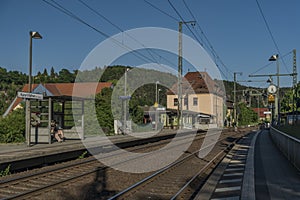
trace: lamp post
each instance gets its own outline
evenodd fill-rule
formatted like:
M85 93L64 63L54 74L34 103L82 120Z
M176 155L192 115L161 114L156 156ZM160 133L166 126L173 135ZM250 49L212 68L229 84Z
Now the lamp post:
M157 102L159 106L159 95L160 91L163 91L160 89L158 89L158 95Z
M158 104L158 87L159 81L156 81L156 90L155 95L156 93L155 104L153 105L157 106Z
M28 92L31 93L32 91L32 39L42 39L42 37L38 32L34 32L30 31L29 33L30 35L30 39L29 56L29 73L28 88ZM31 104L29 99L26 99L26 136L27 146L30 146L31 134Z
M280 100L279 93L280 95L279 91L280 87L279 76L279 56L277 53L276 55L272 55L269 59L269 61L276 61L277 69L277 74L276 72L277 80L277 93L275 97L275 106L276 104L275 110L275 114L277 117L277 124L280 125Z
M127 127L126 123L127 119L127 110L126 106L127 100L126 102L127 98L127 73L129 70L129 68L127 68L125 69L125 73L124 77L125 75L124 86L124 96L125 98L123 104L124 102L124 116L123 129L123 133L126 134L127 134Z

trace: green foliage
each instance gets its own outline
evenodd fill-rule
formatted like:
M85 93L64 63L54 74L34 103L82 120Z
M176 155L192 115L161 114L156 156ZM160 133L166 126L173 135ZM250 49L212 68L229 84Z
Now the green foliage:
M97 94L95 98L95 102L97 118L100 125L102 129L105 134L112 134L114 131L114 119L112 113L111 103L112 89L110 88L103 88L101 92L102 93Z
M143 122L144 113L141 107L137 105L141 105L138 98L135 96L130 100L129 105L129 109L130 117L133 122L137 124L142 124Z
M84 151L78 158L78 159L82 159L86 157L87 153L87 151Z
M34 76L33 82L37 84L42 83L70 83L75 81L84 82L100 81L101 82L111 82L115 85L120 84L120 80L124 75L126 69L128 68L132 69L132 67L126 66L111 66L103 68L96 67L95 69L87 71L80 71L76 70L72 72L66 69L63 69L56 73L53 67L39 71ZM105 88L100 94L96 95L95 102L91 101L85 101L85 108L85 133L88 134L99 134L99 126L94 124L99 123L103 129L104 133L109 134L113 133L113 112L115 118L121 120L123 111L120 108L122 105L121 101L111 106L111 102L112 88ZM15 97L17 92L28 82L28 76L25 75L18 72L7 72L5 68L0 68L0 91L2 91L0 94L0 112L4 113L7 108ZM143 121L143 111L141 107L146 105L150 106L154 104L155 100L155 83L151 83L142 86L133 91L128 90L128 94L132 94L132 98L129 101L129 108L130 116L127 116L135 123L140 125ZM8 123L8 119L1 119L1 123L5 129L5 133L0 132L1 142L9 142L24 141L25 117L18 121L22 122L24 127L12 128L6 127L5 123ZM159 71L143 69L135 70L138 74L135 78L139 81L149 81L151 77L160 77L163 75ZM73 126L73 114L69 105L66 105L66 116L65 120L68 126ZM162 105L166 105L166 93L167 89L161 85L158 86L161 91L159 97L159 103ZM178 79L171 74L166 73L164 79L165 85L174 81ZM119 91L120 94L124 93L124 85L119 88L113 88ZM96 111L97 117L89 114L93 111L93 107L96 107ZM61 109L59 105L54 105L54 110L58 110ZM98 80L98 79L100 74L102 79ZM17 135L16 133L18 129L19 133ZM147 73L151 71L151 75Z
M3 177L11 174L10 169L11 165L9 164L4 170L0 171L0 177Z
M100 80L100 82L107 82L111 80L118 80L124 75L125 71L128 67L130 69L133 67L126 66L122 66L116 65L118 66L110 66L105 68Z
M13 83L17 85L23 85L28 79L27 80L27 75L17 71L8 71L4 68L0 67L0 76L1 84L5 83L5 85L9 87L9 85ZM2 87L1 89L3 89Z
M17 109L5 117L0 119L0 128L1 126L0 133L0 142L3 143L11 143L24 142L25 140L24 136L25 134L25 114L24 109Z
M238 105L238 107L240 112L238 116L238 119L239 125L247 125L252 124L256 122L257 122L258 118L257 113L255 112L251 109L247 107L245 103L242 103Z
M6 110L15 97L16 95L16 91L19 91L23 86L27 80L27 76L26 75L16 71L8 71L4 68L0 68L0 114L3 114Z

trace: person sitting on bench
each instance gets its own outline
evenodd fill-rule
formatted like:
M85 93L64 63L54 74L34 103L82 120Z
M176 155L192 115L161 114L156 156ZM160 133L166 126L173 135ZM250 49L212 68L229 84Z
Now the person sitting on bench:
M52 120L51 123L51 131L50 131L53 135L55 139L59 142L63 142L65 139L63 131L61 127L59 127L55 120Z

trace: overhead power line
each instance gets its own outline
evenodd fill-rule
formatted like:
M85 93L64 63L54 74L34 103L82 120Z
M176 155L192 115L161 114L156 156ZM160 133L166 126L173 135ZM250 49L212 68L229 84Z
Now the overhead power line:
M199 24L200 23L196 23L197 28L198 27L208 44L208 48L212 49L211 50L212 55L216 58L214 59L218 59L225 69L226 71L231 72L229 73L232 78L233 71L232 71L227 67L219 56L217 52L215 50L212 44L209 40L208 38ZM183 2L186 8L190 14L192 16L193 20L197 21L196 18L191 10L185 0L183 0Z
M172 8L176 13L182 21L185 21L183 17L182 17L180 13L176 8L171 2L172 1L168 0L168 2ZM186 26L192 34L199 44L201 44L200 40L199 39L187 24L185 24ZM225 77L228 81L228 77L227 76L219 66L219 65L216 64L216 65L220 71L224 78Z
M100 34L104 37L109 39L120 47L130 51L134 56L142 60L147 63L150 62L160 64L154 60L142 54L141 52L134 50L128 46L117 40L109 36L109 35L95 27L91 25L87 22L82 19L66 8L58 3L54 0L43 0L45 3L56 9L72 18L90 28ZM161 59L161 56L160 57Z
M283 59L280 58L282 57L282 55L277 44L277 42L276 42L272 32L268 23L261 7L258 1L259 0L256 0L257 5L261 14L267 29L270 36L277 51L280 56L279 59L281 59L283 63L288 73L289 71L286 64Z
M169 17L175 21L177 22L180 20L176 18L168 13L164 11L158 7L151 3L146 0L143 1L145 2L149 5L163 14Z
M121 32L124 33L134 41L138 44L142 46L146 50L153 60L155 60L155 63L159 64L159 62L157 60L153 55L154 54L160 58L162 58L162 59L170 64L172 65L170 66L174 66L176 65L169 60L163 57L154 51L148 48L142 43L136 39L136 38L125 32L124 31L121 27L117 25L110 20L99 12L90 6L85 2L82 0L78 0L78 1L90 10L110 24Z
M254 72L252 73L249 74L251 75L256 74L258 72L266 68L272 64L270 61L269 63L260 68ZM283 58L291 54L293 52L291 51L282 56L282 58Z

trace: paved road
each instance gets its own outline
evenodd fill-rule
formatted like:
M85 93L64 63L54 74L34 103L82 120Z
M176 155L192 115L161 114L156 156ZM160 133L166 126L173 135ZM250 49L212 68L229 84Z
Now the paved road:
M289 162L276 147L273 143L269 134L269 131L265 130L258 135L255 146L255 189L256 199L268 200L269 199L282 199L293 200L300 199L300 172L289 163Z

